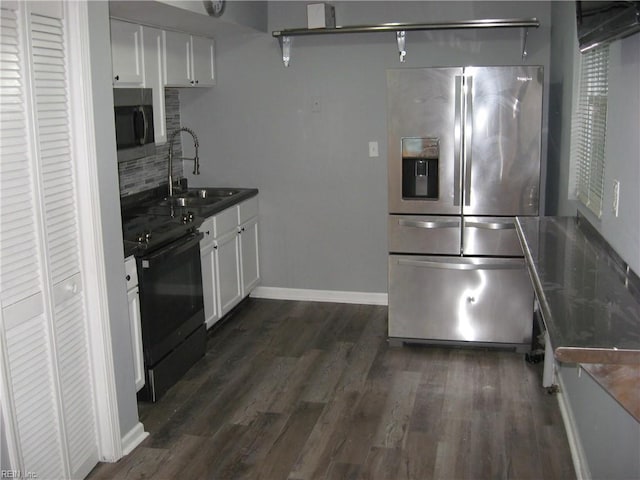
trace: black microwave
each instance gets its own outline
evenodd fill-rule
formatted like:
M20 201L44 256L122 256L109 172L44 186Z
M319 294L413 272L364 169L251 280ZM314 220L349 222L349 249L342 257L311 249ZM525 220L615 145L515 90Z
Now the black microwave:
M152 89L128 88L115 88L114 93L115 124L118 162L126 161L149 156L155 154L154 131L152 97Z

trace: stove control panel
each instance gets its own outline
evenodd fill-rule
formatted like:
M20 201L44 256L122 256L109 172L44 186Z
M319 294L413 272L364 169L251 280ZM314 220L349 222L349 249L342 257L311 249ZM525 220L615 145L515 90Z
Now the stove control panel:
M181 220L183 224L190 223L194 221L194 214L191 212L187 212L183 214L182 213Z
M137 234L136 239L139 244L148 244L150 241L152 237L152 233L149 231L145 231L145 232Z

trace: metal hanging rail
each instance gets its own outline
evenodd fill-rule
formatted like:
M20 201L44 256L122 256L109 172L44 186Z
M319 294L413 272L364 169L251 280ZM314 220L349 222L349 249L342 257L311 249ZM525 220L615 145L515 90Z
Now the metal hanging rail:
M446 30L460 29L509 28L522 28L521 37L522 55L523 61L527 56L526 44L528 33L528 28L539 28L540 22L535 18L527 19L484 19L453 22L415 23L388 23L373 25L340 26L332 28L321 28L313 29L303 28L287 29L272 32L272 36L279 40L282 51L283 62L285 67L290 65L292 37L299 36L339 34L395 32L401 62L405 61L406 51L405 47L407 31Z

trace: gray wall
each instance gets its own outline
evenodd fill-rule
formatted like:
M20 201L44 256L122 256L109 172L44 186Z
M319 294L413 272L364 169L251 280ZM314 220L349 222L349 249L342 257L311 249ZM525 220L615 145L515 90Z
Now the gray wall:
M551 51L549 109L549 125L547 171L546 210L546 215L576 215L576 202L570 199L571 194L569 190L571 131L571 119L573 92L574 58L578 47L575 20L575 4L571 2L553 2L551 6L552 19L551 38Z
M571 124L571 102L573 98L573 73L580 65L574 65L577 46L575 34L575 5L571 2L554 2L552 6L551 59L551 103L549 121L549 152L546 214L552 215L573 215L578 208L593 224L636 273L640 271L640 155L640 136L637 129L640 124L640 34L610 44L609 91L603 212L601 219L597 219L585 208L568 199L569 193L568 189L570 169L569 155ZM621 182L619 216L615 217L612 211L614 178Z
M91 63L91 72L93 87L93 101L95 137L98 158L99 196L104 245L105 265L107 280L107 292L119 414L120 428L123 436L138 424L138 417L132 352L124 268L121 220L120 216L118 178L113 109L113 98L111 81L110 40L108 5L107 1L92 1L88 3L91 59L102 59Z
M640 33L610 45L610 70L607 127L605 180L605 191L603 213L599 228L616 251L620 254L636 273L640 273L640 83ZM619 216L615 217L612 211L614 178L620 181L620 199Z
M521 64L520 30L508 30L408 33L406 64L399 64L394 33L293 38L291 67L283 68L278 42L268 34L257 33L218 37L216 47L217 87L210 89L189 89L180 91L182 125L194 127L201 138L202 176L190 177L190 185L234 185L260 188L261 266L264 286L348 291L387 292L387 253L386 68L495 64ZM549 65L550 4L543 2L334 2L339 25L391 22L408 22L489 18L537 17L543 26L529 31L529 64ZM269 30L306 26L306 2L275 2L269 4ZM368 141L379 141L380 158L368 158ZM319 112L312 111L314 100L319 100Z
M640 136L637 129L640 123L640 34L614 43L610 47L610 65L604 212L601 220L596 219L584 208L567 199L570 169L569 154L571 123L571 104L574 94L572 87L574 69L580 67L575 63L577 44L575 33L575 8L573 2L554 2L552 6L551 59L551 101L549 125L549 177L547 185L547 213L575 215L577 207L586 215L621 256L638 272L640 249L640 188ZM640 425L584 372L579 376L575 365L561 365L560 373L575 420L588 465L594 479L619 479L640 478ZM620 215L617 219L610 211L613 177L621 181Z
M592 478L598 480L627 480L640 478L640 424L584 371L579 372L575 365L563 364L559 370L574 418L586 459Z

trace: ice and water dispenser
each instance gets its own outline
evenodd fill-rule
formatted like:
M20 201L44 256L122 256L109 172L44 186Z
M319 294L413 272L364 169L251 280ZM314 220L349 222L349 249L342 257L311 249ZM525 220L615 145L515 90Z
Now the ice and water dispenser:
M439 192L438 172L439 154L439 142L438 138L402 138L402 198L431 199L437 199Z

